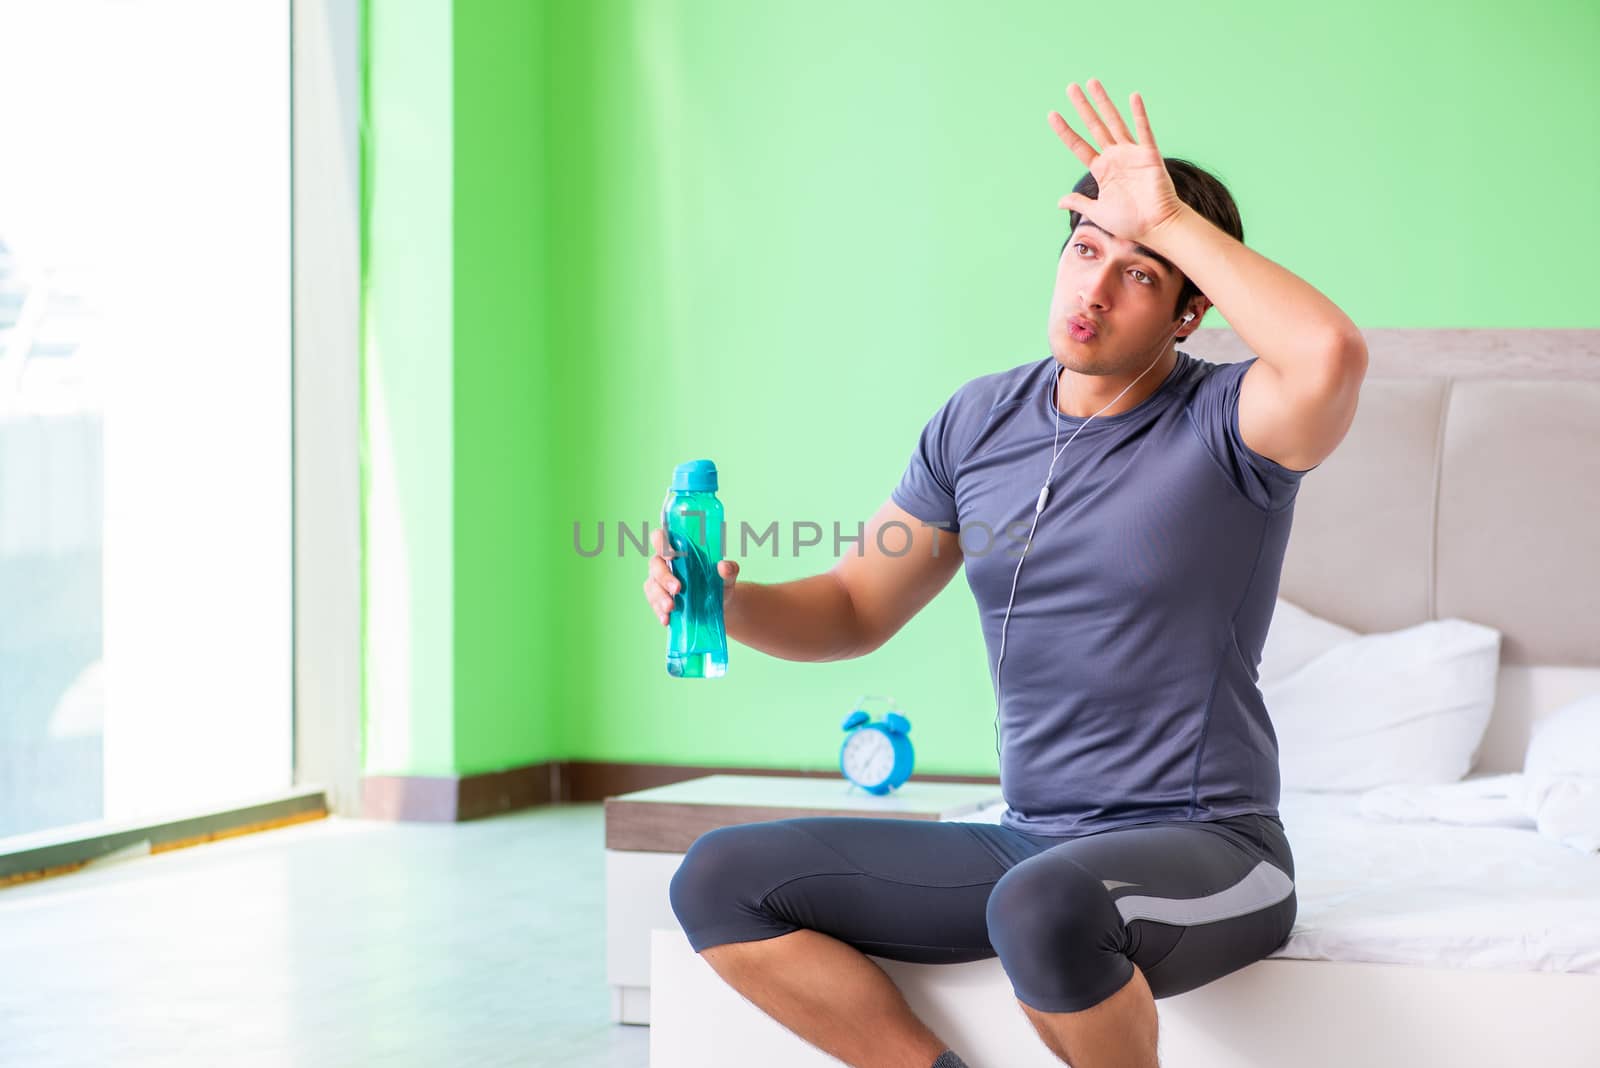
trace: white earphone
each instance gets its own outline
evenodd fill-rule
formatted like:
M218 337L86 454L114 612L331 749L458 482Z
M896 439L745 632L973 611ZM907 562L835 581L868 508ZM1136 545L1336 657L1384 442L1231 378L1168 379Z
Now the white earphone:
M996 755L1000 758L1000 738L998 730L999 709L1003 703L1003 685L1001 681L1001 669L1004 657L1006 631L1015 597L1018 577L1040 515L1048 499L1050 484L1057 458L1089 422L1114 404L1162 358L1158 355L1157 359L1123 389L1121 393L1077 428L1066 444L1057 448L1055 442L1059 441L1060 413L1053 388L1050 402L1055 416L1055 436L1052 443L1052 460L1036 502L1033 522L1018 562L1004 619L1002 624L1001 643L996 666L997 707L995 717ZM1170 341L1181 329L1195 318L1195 313L1186 311L1178 325L1166 340ZM1056 383L1058 388L1061 368L1057 368Z

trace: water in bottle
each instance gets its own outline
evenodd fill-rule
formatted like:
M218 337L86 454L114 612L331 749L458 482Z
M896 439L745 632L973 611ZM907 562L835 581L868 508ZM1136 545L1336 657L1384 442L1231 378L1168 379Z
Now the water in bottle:
M661 524L668 544L671 569L680 584L669 619L667 670L673 677L708 678L724 676L727 666L727 645L723 615L723 580L716 566L723 557L724 513L716 494L718 484L715 464L706 458L679 464L674 470L671 488L663 504Z

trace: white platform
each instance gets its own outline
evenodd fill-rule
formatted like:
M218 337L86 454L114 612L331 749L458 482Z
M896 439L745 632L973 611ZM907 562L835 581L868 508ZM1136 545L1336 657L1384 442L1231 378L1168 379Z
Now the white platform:
M1401 965L1267 959L1190 992L1158 1001L1162 1063L1173 1068L1499 1068L1509 1065L1538 1065L1542 1068L1593 1068L1600 1063L1600 976L1528 972L1493 972L1419 968ZM841 1063L788 1031L731 989L692 948L679 927L651 931L654 1018L650 1038L650 1068L820 1068ZM964 964L922 965L871 957L901 989L914 1011L974 1068L1059 1068L1060 1062L1043 1046L1015 1000L998 958Z

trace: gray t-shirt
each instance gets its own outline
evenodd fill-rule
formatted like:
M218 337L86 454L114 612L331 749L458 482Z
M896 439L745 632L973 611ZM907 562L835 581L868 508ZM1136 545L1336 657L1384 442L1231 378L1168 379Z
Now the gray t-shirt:
M912 515L960 533L967 578L979 608L999 710L1002 827L1066 837L1156 820L1214 820L1251 811L1276 816L1280 789L1277 740L1257 685L1257 668L1275 601L1301 473L1282 466L1245 446L1236 421L1240 380L1254 361L1214 364L1179 351L1176 365L1155 393L1127 412L1096 418L1062 451L1016 587L999 680L995 676L1008 597L1051 456L1057 363L1053 356L969 380L931 418L891 499ZM1060 445L1087 420L1061 415Z

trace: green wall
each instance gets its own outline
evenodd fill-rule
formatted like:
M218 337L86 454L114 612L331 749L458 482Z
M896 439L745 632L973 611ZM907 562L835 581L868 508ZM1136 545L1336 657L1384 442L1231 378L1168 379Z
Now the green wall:
M567 479L560 456L562 435L554 401L565 395L564 374L548 347L553 291L548 216L551 164L548 150L546 29L541 5L457 3L454 16L454 341L455 613L454 654L456 768L464 773L561 758L560 720L549 712L561 702L561 632L559 617L543 609L551 591L567 579L556 551L540 542L551 506L563 496Z
M569 635L558 616L538 609L574 577L550 541L547 516L571 478L563 459L565 371L549 354L552 309L559 300L551 279L547 10L540 5L369 0L365 7L363 452L365 576L364 771L368 774L451 775L498 769L562 757L560 706L569 676L558 670Z
M975 609L963 576L872 657L838 664L787 664L735 644L723 680L671 680L663 670L665 634L640 594L645 558L617 547L617 524L653 524L674 463L705 455L718 461L731 532L780 523L781 540L742 558L744 578L774 583L831 567L833 522L851 533L888 497L927 417L965 379L1049 355L1043 328L1067 214L1054 206L1083 170L1044 122L1053 107L1081 129L1063 88L1099 76L1120 104L1140 90L1163 150L1214 170L1240 202L1248 244L1316 284L1364 327L1592 328L1600 137L1592 117L1600 12L1593 4L1453 5L1445 13L1371 1L1298 11L1267 3L1095 5L1023 0L983 9L951 3L653 0L522 3L368 0L372 16L367 379L369 469L416 491L397 509L374 476L368 496L368 770L473 772L549 759L833 767L840 719L860 693L894 693L914 721L920 771L993 774L993 697ZM378 640L374 614L410 597L409 669L398 640ZM372 742L402 730L413 740L410 765L380 770ZM824 544L796 551L790 525L820 523ZM589 547L603 524L605 552L583 559L572 545L575 521ZM415 160L404 148L426 130L440 154Z

